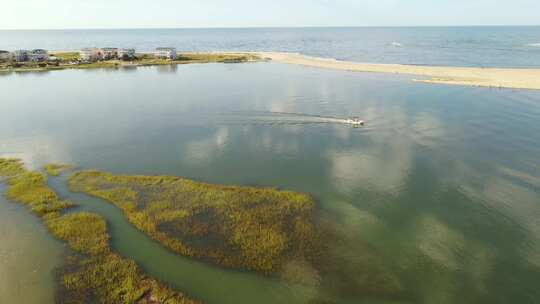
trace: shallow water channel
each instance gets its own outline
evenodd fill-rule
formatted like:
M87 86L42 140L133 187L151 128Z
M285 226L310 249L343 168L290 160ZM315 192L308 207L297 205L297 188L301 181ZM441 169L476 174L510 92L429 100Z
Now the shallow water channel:
M63 198L74 202L79 206L71 211L85 211L98 214L106 219L111 237L111 243L113 250L124 256L132 259L150 275L160 279L181 291L191 295L195 295L206 303L237 303L245 301L261 303L305 303L315 295L315 290L303 286L287 284L271 278L265 278L257 274L223 269L175 254L151 239L130 224L120 209L104 200L81 193L76 193L69 191L64 178L49 178L49 185Z

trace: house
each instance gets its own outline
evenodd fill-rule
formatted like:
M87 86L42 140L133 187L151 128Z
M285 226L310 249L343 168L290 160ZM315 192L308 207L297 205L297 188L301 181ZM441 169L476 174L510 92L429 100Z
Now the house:
M101 50L103 55L103 59L106 60L115 59L119 58L118 55L119 49L117 48L102 48Z
M156 58L164 59L168 59L175 60L177 57L177 53L176 48L170 47L159 47L161 48L156 48L156 50L154 54Z
M126 60L130 60L135 58L136 54L136 53L135 49L131 48L123 48L119 50L117 55L119 59Z
M17 50L13 52L12 57L14 61L21 62L28 61L29 59L29 53L31 53L27 50Z
M28 53L28 60L38 62L47 61L49 57L48 52L47 50L41 49L34 49Z
M0 51L0 61L8 61L11 57L11 53L7 51L1 50Z
M103 59L103 53L101 49L97 48L84 48L79 51L80 56L80 60L90 62L98 61Z

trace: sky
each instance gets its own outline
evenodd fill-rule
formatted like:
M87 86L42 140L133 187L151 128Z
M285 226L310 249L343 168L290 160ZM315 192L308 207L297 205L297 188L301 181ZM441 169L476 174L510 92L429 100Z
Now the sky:
M270 0L264 1L246 0L56 0L1 0L0 11L0 29L60 29L83 28L184 28L217 27L291 27L314 26L434 26L457 25L540 25L540 0Z

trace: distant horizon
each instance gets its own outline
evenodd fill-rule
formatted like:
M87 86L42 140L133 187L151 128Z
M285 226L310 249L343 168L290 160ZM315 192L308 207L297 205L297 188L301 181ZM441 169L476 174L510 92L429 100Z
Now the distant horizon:
M450 28L473 27L540 27L540 24L486 24L484 25L361 25L353 26L345 25L323 26L317 25L295 26L251 26L237 27L233 26L213 27L91 27L85 28L83 27L77 28L0 28L0 31L43 31L66 30L156 30L179 29L281 29L304 28Z

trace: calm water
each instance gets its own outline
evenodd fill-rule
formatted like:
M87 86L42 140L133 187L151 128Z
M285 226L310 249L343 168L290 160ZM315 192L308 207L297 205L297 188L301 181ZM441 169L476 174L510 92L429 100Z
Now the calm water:
M174 46L183 51L275 51L298 52L308 55L364 62L398 63L411 64L463 66L528 67L540 67L540 26L535 27L410 27L322 28L273 28L241 29L172 29L122 30L71 30L39 31L0 31L0 49L43 48L54 50L72 50L90 46L99 46L135 47L139 50L152 50L158 46Z
M54 273L55 269L61 262L63 245L48 234L47 230L39 219L28 212L23 206L6 200L3 195L5 187L0 184L0 233L0 303L53 303L55 294L55 286Z
M536 303L540 295L540 144L540 92L523 90L497 90L411 83L406 77L331 71L270 63L190 65L115 71L99 70L0 75L0 154L20 157L33 168L55 161L123 173L179 175L213 183L263 185L308 192L316 197L323 218L335 224L340 234L347 242L336 244L335 265L349 270L350 281L358 287L356 293L337 295L327 290L314 290L293 286L254 274L227 270L172 255L133 229L113 207L100 201L69 193L60 179L50 182L65 196L81 202L82 208L103 214L109 221L115 250L134 259L148 272L209 303L258 303L263 298L271 302L303 302L322 297L332 303ZM383 287L389 279L396 280L404 292L398 295L368 297L361 292L364 285L376 280ZM364 128L351 128L324 117L344 117L357 114L368 122ZM35 258L21 256L20 265L35 262ZM43 245L34 245L35 251L41 252ZM45 255L41 258L49 264L52 260Z

